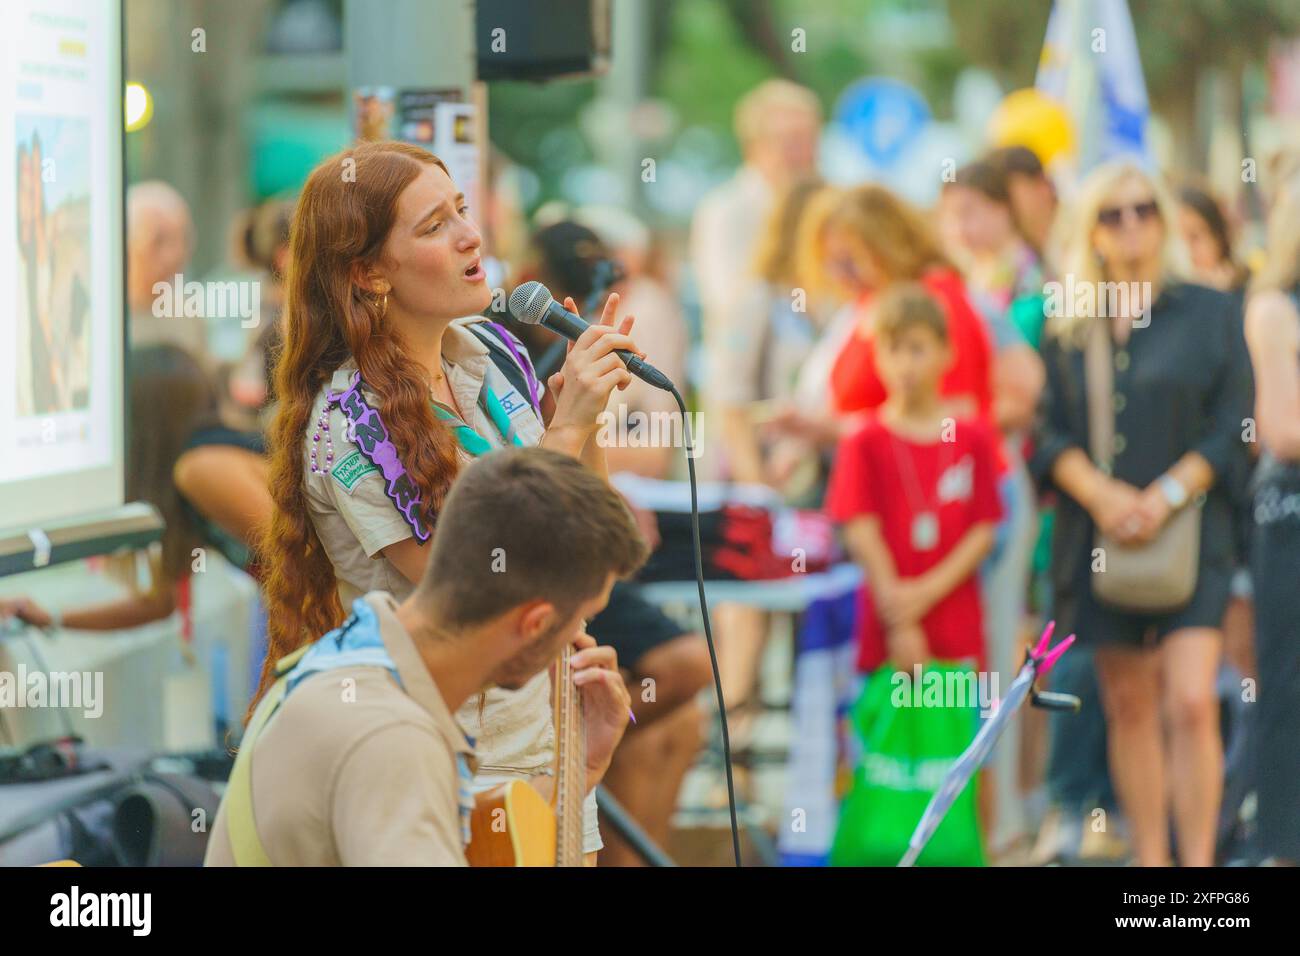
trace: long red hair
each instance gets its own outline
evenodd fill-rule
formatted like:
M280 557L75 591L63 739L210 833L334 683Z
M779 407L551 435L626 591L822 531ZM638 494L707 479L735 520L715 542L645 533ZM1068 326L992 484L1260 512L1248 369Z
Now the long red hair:
M278 659L342 623L343 617L334 570L309 516L304 487L306 465L304 447L313 405L335 369L352 356L368 388L376 392L378 408L403 463L422 494L422 517L430 528L458 468L456 444L451 432L434 418L429 402L429 372L408 357L398 334L383 318L382 299L355 285L352 267L377 262L395 219L398 197L426 165L447 169L440 159L419 147L397 142L361 143L322 162L312 171L300 196L291 225L282 346L273 375L279 405L269 431L270 481L275 510L259 551L264 564L268 625L268 648L259 688L249 712L269 685Z

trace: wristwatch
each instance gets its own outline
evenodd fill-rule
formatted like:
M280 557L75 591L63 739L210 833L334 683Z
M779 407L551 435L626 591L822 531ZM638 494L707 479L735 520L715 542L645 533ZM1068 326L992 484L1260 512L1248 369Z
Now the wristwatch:
M1158 479L1157 485L1172 510L1177 511L1187 503L1188 495L1186 488L1176 478L1166 473Z

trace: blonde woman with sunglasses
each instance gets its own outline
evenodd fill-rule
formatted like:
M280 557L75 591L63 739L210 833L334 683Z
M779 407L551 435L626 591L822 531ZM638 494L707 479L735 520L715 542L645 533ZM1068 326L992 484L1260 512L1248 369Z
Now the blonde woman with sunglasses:
M1060 286L1049 284L1043 357L1047 375L1032 470L1061 494L1052 545L1052 595L1058 624L1094 650L1107 728L1110 769L1139 865L1169 865L1175 857L1168 838L1172 816L1178 863L1209 866L1214 862L1215 824L1222 792L1223 758L1214 685L1222 649L1221 624L1228 599L1232 565L1232 505L1224 482L1244 461L1243 423L1251 414L1251 379L1241 322L1228 295L1184 281L1185 259L1171 205L1161 184L1136 164L1122 160L1096 169L1084 182L1065 237ZM1099 580L1126 550L1154 542L1182 509L1201 509L1195 581L1190 598L1178 605L1138 611L1098 596L1110 594L1114 582ZM1093 434L1090 407L1109 408L1107 427ZM1104 535L1111 554L1099 546L1098 533ZM1112 432L1104 449L1096 437Z

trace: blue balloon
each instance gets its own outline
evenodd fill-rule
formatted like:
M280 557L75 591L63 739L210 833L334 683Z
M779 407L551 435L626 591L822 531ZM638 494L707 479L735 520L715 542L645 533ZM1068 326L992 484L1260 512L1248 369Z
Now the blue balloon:
M846 88L839 98L833 111L834 119L852 140L858 144L873 164L883 167L892 166L931 120L931 111L920 93L906 84L890 78L875 77L857 81Z

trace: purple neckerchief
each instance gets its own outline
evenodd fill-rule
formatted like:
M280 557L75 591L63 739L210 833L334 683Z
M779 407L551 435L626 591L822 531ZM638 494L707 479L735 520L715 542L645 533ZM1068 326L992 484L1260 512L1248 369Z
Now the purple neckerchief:
M525 375L529 390L531 403L539 419L543 419L539 402L539 386L534 371L530 362L523 358L514 343L511 334L499 323L490 321L486 323L494 328L497 332L499 337Z
M337 402L349 425L349 434L364 457L380 470L387 483L386 493L420 542L428 541L430 534L420 517L421 496L403 464L377 409L370 406L362 394L361 375L359 369L354 375L350 389L339 393L326 393L327 405Z

